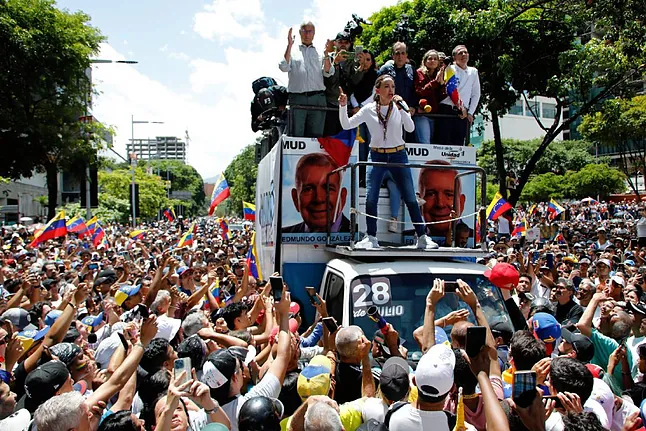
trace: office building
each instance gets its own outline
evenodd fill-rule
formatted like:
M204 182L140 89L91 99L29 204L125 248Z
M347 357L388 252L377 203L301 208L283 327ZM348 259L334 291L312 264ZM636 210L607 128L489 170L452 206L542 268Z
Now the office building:
M153 139L135 139L126 144L127 154L136 153L138 160L176 160L186 162L187 152L187 143L176 137L157 137Z

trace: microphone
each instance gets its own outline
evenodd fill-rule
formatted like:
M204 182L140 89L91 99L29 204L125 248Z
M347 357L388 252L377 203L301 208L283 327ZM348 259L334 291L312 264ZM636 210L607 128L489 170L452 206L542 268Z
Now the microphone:
M409 108L405 101L402 98L401 100L397 100L397 105L402 109L406 111L409 111Z

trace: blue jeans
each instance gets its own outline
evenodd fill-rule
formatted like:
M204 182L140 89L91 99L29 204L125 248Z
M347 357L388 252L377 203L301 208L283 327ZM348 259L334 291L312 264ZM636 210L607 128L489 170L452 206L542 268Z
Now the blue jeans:
M397 218L399 214L399 211L401 199L401 195L393 177L390 171L387 171L384 177L384 181L385 185L389 192L389 197L391 216L393 218Z
M410 168L406 167L393 167L373 166L368 174L366 208L366 213L370 216L377 216L378 202L380 187L387 172L390 172L394 181L397 186L408 209L412 221L419 224L414 224L415 230L418 236L424 235L425 233L421 212L417 202ZM371 150L370 155L371 161L375 162L392 163L408 163L408 157L405 149L394 153L386 154L377 152ZM366 217L367 235L376 236L377 228L377 220L372 217Z
M431 144L434 130L434 119L420 115L416 115L413 117L415 125L415 131L417 135L417 139L418 143L427 144Z

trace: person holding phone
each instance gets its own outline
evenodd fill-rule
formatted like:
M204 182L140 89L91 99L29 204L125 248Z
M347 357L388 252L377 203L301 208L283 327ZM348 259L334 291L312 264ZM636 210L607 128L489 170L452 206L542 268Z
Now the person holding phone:
M348 118L347 105L347 96L342 89L339 98L339 115L342 127L347 130L355 128L364 122L368 127L371 137L371 149L370 158L373 162L408 163L408 157L402 137L402 128L411 133L414 129L414 123L401 96L395 95L395 79L387 73L379 77L375 84L376 93L373 102L365 106L356 114L352 118ZM367 231L365 237L355 245L356 248L367 249L379 248L377 237L377 211L380 187L386 172L390 172L407 206L417 234L417 248L430 249L439 247L426 234L423 220L415 192L410 167L390 167L374 166L369 170L367 182L366 216Z

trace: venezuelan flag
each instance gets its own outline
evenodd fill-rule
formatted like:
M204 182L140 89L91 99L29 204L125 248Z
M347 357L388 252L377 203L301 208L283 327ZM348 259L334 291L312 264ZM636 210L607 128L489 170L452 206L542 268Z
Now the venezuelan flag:
M90 236L93 235L98 225L98 220L96 216L92 217L87 223L87 227L88 233L86 233Z
M255 221L255 216L256 206L253 204L246 202L243 201L243 211L244 219L247 220L251 221Z
M528 214L530 217L533 216L536 211L537 207L537 205L536 204L532 204L528 211Z
M67 235L67 230L64 211L61 211L51 220L47 223L45 227L39 235L37 235L29 245L31 247L36 247L41 243L55 238L62 237Z
M212 216L217 206L227 198L230 196L230 190L227 182L225 178L223 173L221 173L216 182L211 196L211 201L208 214L210 216Z
M169 222L173 222L176 218L176 216L173 207L168 207L170 208L165 209L163 213L163 215L167 218Z
M512 233L512 236L525 236L526 234L527 227L527 223L525 218L524 218L518 222L515 227Z
M357 133L357 129L352 129L350 130L343 130L334 136L317 138L320 144L335 162L339 167L347 164L349 160L353 146L355 142Z
M93 234L92 235L92 241L95 247L103 243L103 240L105 236L105 233L101 226L99 222L97 220L96 225L96 229L95 229Z
M446 90L447 94L450 98L453 103L458 109L462 109L463 103L461 99L458 91L458 87L460 82L458 77L455 73L455 65L449 65L445 70L445 74L444 78L446 85Z
M230 240L231 238L231 236L229 232L228 223L223 219L219 219L219 223L222 230L222 237Z
M547 209L552 219L562 213L565 209L560 205L552 198L551 198Z
M194 225L192 225L190 229L185 232L180 239L177 245L178 249L179 248L192 245L193 243Z
M497 219L501 215L505 212L513 208L502 196L498 191L487 208L486 214L488 219L493 221Z
M134 240L143 239L146 233L147 233L146 230L138 229L136 230L134 230L129 233L129 237Z
M247 264L249 268L249 273L258 280L262 279L262 273L260 265L258 263L258 254L255 241L256 237L255 231L252 236L251 245L248 252L246 260Z
M75 216L66 222L67 233L76 233L80 239L84 237L88 235L88 228L86 224L84 219L80 216Z

